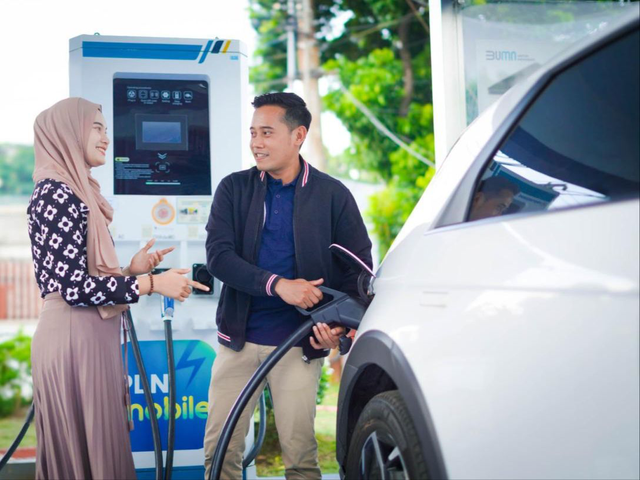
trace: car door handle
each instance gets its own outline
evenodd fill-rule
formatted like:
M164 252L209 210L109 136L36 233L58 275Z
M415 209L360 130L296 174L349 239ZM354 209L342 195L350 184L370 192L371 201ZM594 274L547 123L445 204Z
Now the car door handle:
M422 291L420 298L420 306L438 308L447 308L449 301L449 293L441 291Z

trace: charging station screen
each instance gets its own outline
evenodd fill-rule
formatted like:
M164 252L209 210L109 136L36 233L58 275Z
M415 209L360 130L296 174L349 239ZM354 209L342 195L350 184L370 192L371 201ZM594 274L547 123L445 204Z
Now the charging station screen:
M203 80L147 79L114 78L114 194L119 195L211 195L211 178L208 82Z
M182 139L181 124L176 122L142 122L142 139L143 143L161 143L178 144L182 143Z
M189 151L188 138L188 117L185 115L175 115L169 114L165 115L135 114L136 131L135 135L136 145L136 150L141 151L146 150L159 151L163 150L170 151Z

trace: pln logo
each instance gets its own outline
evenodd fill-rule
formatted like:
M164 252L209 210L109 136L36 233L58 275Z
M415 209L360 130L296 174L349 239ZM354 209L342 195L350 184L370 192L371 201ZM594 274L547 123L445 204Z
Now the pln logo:
M208 393L212 367L216 354L210 344L197 340L179 340L174 342L174 349L176 377L175 434L175 450L184 450L199 449L203 447L204 430L208 413ZM168 420L170 415L168 371L165 341L140 341L140 347L149 379L149 386L153 400L153 406L149 409L145 399L141 378L131 349L128 350L129 359L129 389L131 400L131 416L134 428L130 433L133 452L153 451L153 445L149 415L155 411L158 421L163 449L166 449Z

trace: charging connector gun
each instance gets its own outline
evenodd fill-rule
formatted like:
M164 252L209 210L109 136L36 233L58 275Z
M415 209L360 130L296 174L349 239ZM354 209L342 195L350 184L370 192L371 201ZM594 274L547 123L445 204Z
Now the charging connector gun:
M301 307L296 307L301 314L311 319L316 326L319 323L324 323L329 325L338 324L350 329L357 329L366 310L366 307L361 302L345 293L323 286L319 287L323 294L323 303L309 310L302 309ZM352 338L343 335L340 339L339 351L343 355L349 352L352 342Z

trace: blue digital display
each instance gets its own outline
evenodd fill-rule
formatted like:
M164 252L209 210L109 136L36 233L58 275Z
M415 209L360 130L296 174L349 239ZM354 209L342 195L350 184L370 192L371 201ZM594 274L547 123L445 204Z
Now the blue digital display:
M142 124L142 142L147 143L162 144L160 143L178 144L182 143L182 131L180 122L165 122L143 121Z

